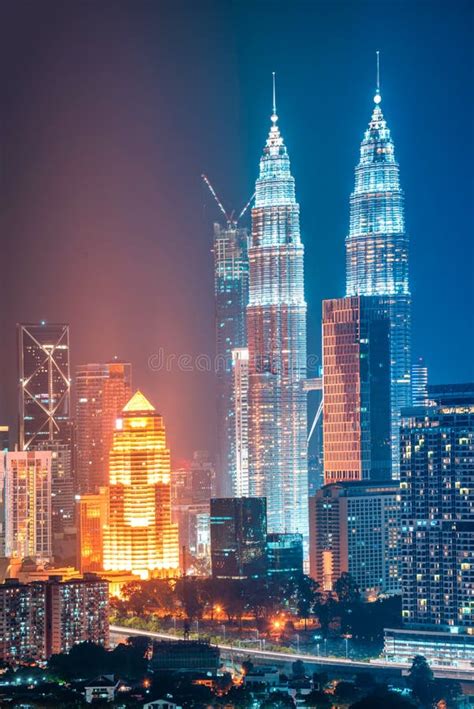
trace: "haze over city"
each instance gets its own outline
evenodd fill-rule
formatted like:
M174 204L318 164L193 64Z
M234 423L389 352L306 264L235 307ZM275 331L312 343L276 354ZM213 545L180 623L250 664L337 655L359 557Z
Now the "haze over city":
M147 359L161 349L169 354L214 355L212 223L221 216L200 175L207 174L227 209L239 211L252 193L271 112L271 71L276 71L280 125L291 159L305 247L305 293L308 304L308 352L321 356L321 299L344 295L344 240L348 232L349 200L360 141L370 115L375 82L375 50L380 49L384 113L393 132L406 198L406 220L410 241L410 283L413 296L413 356L424 356L433 383L473 379L473 268L472 219L472 63L469 3L457 3L449 13L444 2L414 3L268 3L202 1L197 12L190 3L5 3L1 31L2 96L1 168L3 202L2 241L2 323L1 363L8 376L1 379L0 414L14 426L16 397L15 328L16 321L70 322L72 364L105 360L114 355L133 362L135 384L147 391L166 420L173 457L176 461L200 447L215 451L214 376L204 372L151 372Z

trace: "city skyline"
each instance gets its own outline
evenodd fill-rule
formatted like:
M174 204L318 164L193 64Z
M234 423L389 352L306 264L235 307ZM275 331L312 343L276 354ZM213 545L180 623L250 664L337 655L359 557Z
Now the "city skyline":
M202 401L213 401L214 385L212 373L154 372L147 360L162 345L166 353L213 354L211 224L220 217L200 178L202 170L209 175L225 204L243 204L251 192L268 109L270 71L278 72L280 109L285 114L285 138L291 147L292 169L297 181L306 254L306 299L308 303L308 351L320 357L320 301L344 295L344 239L347 232L349 197L359 141L367 120L367 108L375 89L375 49L381 50L384 109L395 139L407 199L406 218L411 241L410 280L413 293L413 357L424 356L433 382L472 380L469 346L472 291L469 286L470 245L464 240L470 224L466 201L469 179L462 156L468 136L456 147L455 115L464 115L469 124L472 110L469 98L458 87L469 84L468 39L462 27L464 4L459 4L442 29L447 43L456 41L457 52L444 58L448 75L441 99L427 66L440 66L433 40L424 32L423 61L413 33L422 29L423 11L410 30L401 28L412 12L402 9L394 27L383 28L365 7L355 21L352 9L342 3L339 13L329 12L323 24L330 33L337 22L347 29L354 21L366 40L355 55L355 39L347 38L345 47L335 35L332 47L299 50L295 33L304 26L302 12L297 10L286 29L289 43L264 60L256 54L256 34L264 19L258 7L251 12L255 24L245 29L249 51L233 53L216 39L223 61L210 86L203 73L192 77L186 69L175 90L156 67L157 58L166 59L160 47L153 58L152 30L140 37L150 52L147 60L140 59L130 42L121 43L123 78L109 72L110 62L118 61L118 43L130 10L122 9L107 28L101 19L90 42L91 61L104 68L91 89L83 82L91 67L79 71L81 51L92 15L57 15L57 22L71 33L69 49L56 41L48 52L44 24L35 45L41 57L30 85L20 81L23 70L11 52L12 76L6 83L4 195L10 204L5 225L5 256L12 260L21 256L28 286L20 294L9 272L2 286L5 307L4 331L13 335L2 340L1 361L13 376L15 322L42 320L71 323L71 368L84 361L105 361L116 355L134 363L137 385L159 400L168 424L171 447L178 459L201 447L213 450L214 406L209 406L209 417L198 417ZM168 98L170 115L176 110L176 127L170 128L171 147L178 133L184 147L172 154L159 138L165 127L156 110L160 95ZM62 51L62 62L78 81L61 99L57 116L45 105L40 93L53 98L65 83L67 72L54 61ZM14 382L3 382L0 394L1 417L14 427ZM451 307L453 334L464 324L465 338L453 336L438 342L433 333L436 320L446 318ZM451 147L435 177L432 145L441 146L447 130ZM201 56L206 67L215 57L186 31L188 52ZM122 101L142 103L145 86L148 104L139 126ZM250 8L233 11L233 35L237 44ZM68 111L80 97L90 129L78 130L78 117ZM213 103L220 91L219 110L198 115L184 106ZM14 87L18 84L38 121L35 132ZM224 170L213 155L221 155L224 145L236 170ZM278 6L266 29L277 38L282 11ZM44 287L53 268L62 267L54 288ZM439 28L442 13L436 3L430 6L432 21ZM145 10L134 14L137 32L144 32ZM185 413L177 406L177 390L190 398ZM48 67L55 72L58 88L43 83ZM126 194L129 201L128 216L116 221ZM129 305L124 305L123 283L133 284ZM173 31L177 18L170 9L163 19ZM427 296L423 284L438 282L441 288ZM12 39L19 30L19 18L12 9ZM430 215L426 204L443 202L443 209ZM449 175L456 173L459 190L449 190ZM397 48L404 39L405 60L397 60ZM217 31L225 17L218 15L210 26ZM57 190L53 188L58 172L66 174ZM214 4L208 3L202 11L205 22ZM430 117L422 122L414 120L419 110ZM29 210L20 218L20 204L27 202ZM107 140L103 140L106 120L111 120ZM94 88L104 93L103 101L96 101ZM17 143L21 132L25 136L24 150ZM140 198L130 182L140 182ZM203 146L190 149L199 135ZM190 231L189 210L196 216ZM442 250L448 233L451 248ZM310 15L319 18L317 6Z

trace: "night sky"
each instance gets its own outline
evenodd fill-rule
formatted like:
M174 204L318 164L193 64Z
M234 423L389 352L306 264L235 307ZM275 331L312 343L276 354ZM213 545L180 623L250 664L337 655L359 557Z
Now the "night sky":
M0 423L16 418L15 322L45 320L70 322L72 363L102 361L116 355L133 362L134 381L163 413L174 460L198 448L214 449L214 393L211 373L149 371L148 358L162 348L165 353L213 354L212 221L220 216L199 177L205 171L228 207L240 208L252 193L271 112L271 71L277 71L279 123L290 155L301 212L302 236L306 249L309 352L319 354L321 299L344 295L344 239L348 229L349 201L359 144L371 114L375 80L375 49L381 50L383 111L392 131L406 197L406 220L411 240L410 275L413 300L413 356L425 356L432 384L474 379L473 114L473 2L448 2L231 2L227 0L96 2L3 1L0 11L1 278L0 307L1 326Z

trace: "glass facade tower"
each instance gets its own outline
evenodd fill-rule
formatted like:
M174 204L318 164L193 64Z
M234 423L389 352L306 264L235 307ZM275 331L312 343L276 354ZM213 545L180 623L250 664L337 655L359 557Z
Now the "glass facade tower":
M235 222L230 222L224 227L217 223L214 224L214 278L215 300L217 396L217 416L219 459L218 492L223 495L234 494L236 489L235 450L235 426L233 392L233 380L232 349L246 347L247 342L246 327L246 308L248 301L248 233L246 228L238 228Z
M295 198L295 183L290 171L290 160L277 124L278 118L274 110L272 123L260 163L260 173L256 183L255 205L252 211L252 234L249 252L250 273L249 282L249 304L247 310L247 328L249 355L249 488L251 496L267 497L268 532L302 533L307 550L308 528L307 432L306 395L301 385L306 375L306 305L304 297L303 268L304 248L300 238L299 207Z
M394 144L380 107L381 97L378 89L374 98L375 106L361 145L359 163L355 170L355 187L350 199L350 229L346 241L346 296L377 295L386 297L391 326L391 344L392 476L398 479L400 465L399 442L400 410L411 404L410 377L411 362L410 338L411 302L408 277L408 237L405 229L404 212L404 195L399 183L399 167L395 159Z

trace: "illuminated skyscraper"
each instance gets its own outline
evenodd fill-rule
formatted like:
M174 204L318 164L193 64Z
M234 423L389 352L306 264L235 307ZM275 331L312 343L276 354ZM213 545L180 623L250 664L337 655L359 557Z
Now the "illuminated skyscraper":
M215 300L216 350L217 397L217 418L219 454L219 475L218 484L219 494L229 494L232 488L232 481L235 476L235 430L233 394L232 349L245 347L247 343L246 326L246 308L248 301L248 231L244 228L238 228L237 223L229 219L225 228L218 223L214 223L214 278Z
M4 487L5 513L5 556L20 559L30 558L40 562L52 560L52 547L51 474L51 452L26 451L2 453L4 470L3 475Z
M391 476L391 453L390 446L391 424L390 393L390 322L388 318L385 298L373 296L358 296L323 301L324 430L324 474L326 483L362 480L389 480Z
M73 439L74 429L70 414L71 407L70 400L71 387L70 370L69 325L42 323L17 324L18 342L19 393L19 448L23 451L50 451L52 456L50 488L52 497L51 510L53 521L52 552L58 561L65 550L62 545L67 529L72 530L74 508L73 497Z
M70 412L70 399L69 326L65 324L50 324L44 323L18 324L19 392L19 446L22 451L34 448L37 443L54 440L64 443L71 443Z
M144 578L154 575L164 576L178 573L179 562L177 526L171 523L170 455L166 446L165 431L162 418L141 392L137 391L123 409L122 418L118 419L109 458L109 507L108 524L104 532L104 571L129 571Z
M249 357L248 348L239 348L232 350L234 419L235 431L235 463L233 467L232 494L238 497L248 497L249 491L248 448L248 389Z
M108 455L112 442L115 421L131 394L131 364L114 360L108 363L96 363L79 365L76 370L75 384L76 388L76 474L77 490L82 493L94 493L101 486L108 483Z
M260 174L256 182L256 197L252 215L252 235L249 253L250 271L247 322L249 357L249 468L250 496L267 497L268 532L298 532L303 534L306 549L308 537L307 425L306 396L301 382L306 376L306 305L304 297L303 268L304 249L300 238L299 207L295 198L295 183L290 171L289 157L279 130L274 102L272 123L260 163Z
M411 302L408 275L408 237L405 229L404 210L404 195L399 183L399 167L395 159L394 144L380 107L381 96L377 80L377 89L374 99L375 106L361 145L359 163L355 170L355 187L350 199L350 229L346 241L346 296L375 295L387 297L391 328L391 350L392 370L391 374L392 440L392 476L399 477L399 439L400 409L411 404L410 379L411 358L410 339Z

